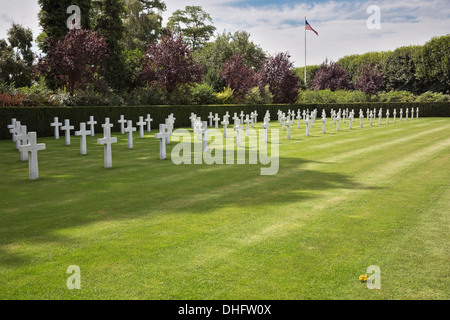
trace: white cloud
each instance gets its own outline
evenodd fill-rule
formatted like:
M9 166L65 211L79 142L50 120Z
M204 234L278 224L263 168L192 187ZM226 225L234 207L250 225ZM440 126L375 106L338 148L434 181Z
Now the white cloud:
M212 16L218 32L244 30L249 32L253 41L272 54L289 51L297 66L304 66L304 16L306 15L313 28L319 32L319 38L312 31L307 31L307 50L308 64L319 64L327 58L337 60L342 56L372 51L391 50L403 45L422 44L432 37L450 33L450 7L447 0L403 0L393 1L389 0L369 1L332 1L313 3L304 1L294 5L281 5L275 0L272 5L254 7L246 5L244 0L165 0L168 9L164 14L164 23L176 9L182 9L187 5L199 5ZM0 39L6 37L6 32L14 21L32 29L35 38L41 31L37 16L40 9L36 0L0 0ZM365 11L370 4L375 4L381 7L381 30L368 30L365 22L369 16Z
M201 5L212 17L218 32L226 31L232 32L239 30L247 30L251 35L251 39L265 50L272 54L279 52L289 51L297 66L304 66L304 16L306 16L313 28L319 32L319 38L312 31L307 31L307 64L320 64L326 58L336 60L346 55L362 53L371 51L392 50L400 46L418 44L423 44L432 37L447 34L450 29L450 7L447 0L403 0L397 1L383 0L375 2L381 9L381 30L369 30L366 25L366 21L369 16L366 12L367 7L375 3L363 1L332 1L313 4L301 3L294 5L274 5L254 7L248 6L233 6L237 1L188 1L189 5ZM178 0L166 0L168 9L164 16L166 21L173 11L184 8L187 2ZM292 23L298 21L297 25Z

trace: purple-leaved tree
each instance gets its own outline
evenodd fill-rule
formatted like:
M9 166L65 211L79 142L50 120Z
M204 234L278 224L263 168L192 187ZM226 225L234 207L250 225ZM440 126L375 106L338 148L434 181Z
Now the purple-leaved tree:
M57 41L50 40L46 56L40 59L37 67L40 73L54 80L57 85L62 86L66 86L72 95L76 88L82 88L99 80L100 76L104 73L104 63L108 57L107 50L107 44L105 38L98 35L98 32L81 29L74 29L68 31L64 37Z

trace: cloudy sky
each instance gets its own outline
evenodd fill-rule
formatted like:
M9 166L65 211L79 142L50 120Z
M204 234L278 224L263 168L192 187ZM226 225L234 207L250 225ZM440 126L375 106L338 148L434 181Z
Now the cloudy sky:
M312 27L319 32L319 37L309 30L307 33L307 64L319 64L327 58L335 61L346 55L374 51L390 50L406 45L423 44L433 37L450 33L450 0L385 0L373 1L351 0L340 1L322 0L307 1L279 0L252 0L248 1L234 0L166 0L167 10L164 14L164 24L173 11L183 8L187 5L199 5L212 16L217 32L244 30L251 34L251 39L269 53L289 52L296 66L303 66L305 46L304 20L305 16ZM12 20L32 29L35 38L40 32L37 16L39 8L36 0L0 0L0 38L4 38ZM367 13L367 8L372 5L377 5L381 11L381 29L369 29L366 22L372 13Z

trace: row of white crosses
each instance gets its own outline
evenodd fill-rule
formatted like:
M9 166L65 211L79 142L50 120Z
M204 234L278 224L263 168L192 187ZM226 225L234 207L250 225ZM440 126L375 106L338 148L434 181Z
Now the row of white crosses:
M27 132L27 126L20 123L17 119L13 118L11 124L7 126L12 136L13 141L16 143L16 148L20 151L21 157L21 161L29 161L29 180L35 180L39 178L38 159L38 151L45 150L47 145L37 143L37 132Z

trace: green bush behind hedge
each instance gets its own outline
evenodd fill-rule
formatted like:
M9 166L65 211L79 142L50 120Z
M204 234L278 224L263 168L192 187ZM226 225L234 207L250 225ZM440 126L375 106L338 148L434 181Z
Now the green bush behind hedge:
M294 110L313 110L317 108L320 116L323 108L330 116L330 109L335 110L349 108L354 109L357 114L361 108L365 113L367 109L381 108L386 109L394 109L419 108L421 117L450 117L450 102L416 103L368 103L330 104L285 104L279 105L275 104L267 105L224 105L156 106L78 107L0 107L0 139L12 139L6 125L11 124L11 119L15 118L27 127L28 131L34 131L38 133L38 137L53 136L53 129L50 125L54 117L58 117L61 123L65 119L70 119L70 123L75 126L75 130L79 130L79 122L88 122L89 116L93 116L98 123L96 127L96 133L102 132L101 125L107 116L114 125L113 131L120 131L120 126L117 122L122 114L127 120L133 120L133 126L138 121L139 117L150 113L152 118L152 132L158 130L159 124L164 122L168 115L172 113L176 119L175 127L190 127L190 118L191 111L203 119L208 121L209 112L218 113L221 119L227 110L232 117L235 111L238 115L242 111L246 114L258 110L258 121L261 122L266 111L270 112L272 120L277 120L277 111L281 110L285 112L289 109Z

